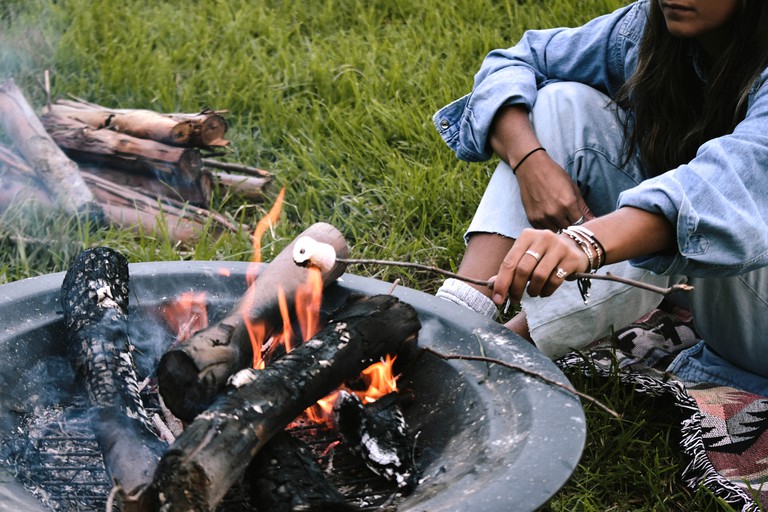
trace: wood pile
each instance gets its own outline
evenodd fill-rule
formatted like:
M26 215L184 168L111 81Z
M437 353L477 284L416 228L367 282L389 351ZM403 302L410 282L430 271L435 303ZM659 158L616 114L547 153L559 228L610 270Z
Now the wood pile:
M268 171L240 164L217 160L229 142L225 137L228 129L224 111L204 110L198 113L160 113L148 110L108 108L82 100L58 100L52 103L38 116L13 81L9 80L0 85L0 127L13 147L0 145L0 212L29 201L72 215L87 215L98 222L154 234L165 233L174 241L189 242L205 230L224 231L250 230L209 209L213 191L217 189L242 196L249 201L261 201L273 177Z

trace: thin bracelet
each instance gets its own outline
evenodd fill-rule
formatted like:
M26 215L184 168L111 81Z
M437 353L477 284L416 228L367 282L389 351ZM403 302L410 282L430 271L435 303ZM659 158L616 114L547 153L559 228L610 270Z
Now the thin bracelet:
M538 151L545 151L546 153L546 149L542 147L537 147L529 152L523 157L522 158L512 170L515 175L517 171L529 156Z

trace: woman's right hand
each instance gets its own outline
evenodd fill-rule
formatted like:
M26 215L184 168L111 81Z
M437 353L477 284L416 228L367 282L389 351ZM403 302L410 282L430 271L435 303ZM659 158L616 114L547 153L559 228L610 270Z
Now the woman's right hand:
M529 221L534 228L557 231L580 221L589 220L594 217L585 202L577 186L566 172L543 151L539 151L524 162L517 170L516 175L518 180L522 202Z

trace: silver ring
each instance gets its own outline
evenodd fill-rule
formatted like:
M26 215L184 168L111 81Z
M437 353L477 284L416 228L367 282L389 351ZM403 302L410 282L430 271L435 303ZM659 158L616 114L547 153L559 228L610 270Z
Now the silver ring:
M565 270L559 267L558 267L556 271L556 277L561 279L565 278L568 274Z
M577 221L573 222L572 226L577 226L583 224L586 220L585 216L581 216Z
M538 261L536 262L540 261L541 255L538 253L531 250L527 250L526 252L525 250L525 254L529 255L533 257Z

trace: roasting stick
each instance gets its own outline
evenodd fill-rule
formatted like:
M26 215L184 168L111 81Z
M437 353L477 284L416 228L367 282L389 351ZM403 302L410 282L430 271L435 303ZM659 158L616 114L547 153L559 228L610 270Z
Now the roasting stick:
M388 260L341 258L336 255L333 247L315 240L309 237L304 236L297 239L293 252L294 261L301 266L310 264L321 269L330 268L337 262L349 265L371 265L392 266L410 268L432 272L473 284L490 288L494 288L495 276L487 280L477 279L461 275L436 267L410 262ZM567 279L587 279L615 281L666 296L679 291L693 291L693 286L685 284L676 284L669 287L661 287L608 273L604 274L595 274L583 272L576 272L569 275Z

